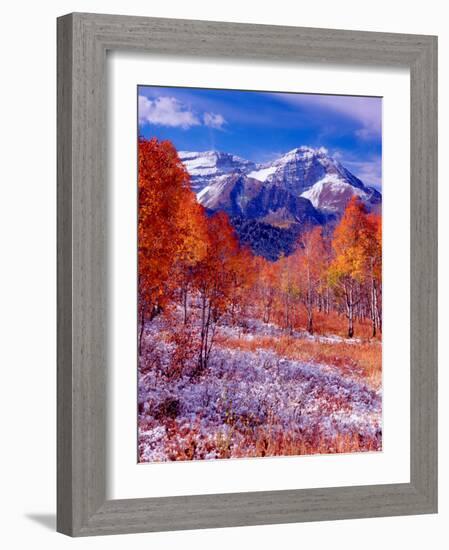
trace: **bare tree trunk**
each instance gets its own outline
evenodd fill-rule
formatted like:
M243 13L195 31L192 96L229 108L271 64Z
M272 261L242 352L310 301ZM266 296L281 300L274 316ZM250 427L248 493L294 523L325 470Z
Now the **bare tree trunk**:
M206 350L206 367L209 363L209 360L213 344L216 331L217 324L214 320L214 322L211 329L211 336L209 342L209 344Z
M208 342L210 325L211 307L210 303L209 302L208 309L208 313L207 313L205 329L204 336L204 344L202 348L203 355L202 358L202 367L204 370L207 366L207 358Z
M381 331L382 333L382 321L381 300L381 289L376 286L376 311L377 325L380 333Z
M288 329L289 327L289 303L288 292L286 293L285 304L285 328Z
M376 285L374 277L372 279L371 298L371 302L372 302L371 306L372 328L372 337L375 337L377 332L377 292Z
M352 338L354 334L353 319L353 309L351 306L349 314L348 329L348 338Z
M354 326L353 322L354 310L353 289L352 284L348 285L345 285L346 303L347 307L348 329L348 338L352 338L354 334Z
M183 290L183 299L184 319L184 325L188 324L187 323L187 314L188 294L188 288L186 285Z
M312 335L313 333L313 317L311 308L310 311L308 308L307 314L308 312L308 316L307 329L308 333Z
M306 297L307 305L307 330L309 334L313 334L313 304L312 285L310 272L310 268L308 266L307 275L308 279L307 298Z
M198 358L198 363L196 371L196 375L202 372L207 368L216 328L214 324L212 324L212 333L210 337L212 314L212 307L211 300L206 298L206 294L203 294L202 301L201 331L200 336L200 348Z
M198 358L198 364L197 371L200 372L203 370L203 353L205 338L206 313L207 302L205 293L203 293L201 301L202 310L201 313L201 320L200 343L200 348Z
M145 326L145 305L142 305L141 309L140 324L139 340L138 351L140 357L142 353L142 343Z
M272 303L273 299L270 292L268 296L267 300L264 301L264 323L269 323L271 318L271 313Z

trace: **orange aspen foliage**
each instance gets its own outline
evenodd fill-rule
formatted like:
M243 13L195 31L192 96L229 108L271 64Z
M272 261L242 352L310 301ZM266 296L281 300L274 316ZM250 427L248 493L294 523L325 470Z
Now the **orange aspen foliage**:
M148 315L153 315L158 307L162 307L166 295L165 288L170 275L170 271L181 239L178 233L178 220L176 216L188 185L188 175L179 161L175 150L169 142L158 142L155 138L150 141L139 139L138 196L138 253L139 275L139 290L140 296L148 308Z
M334 233L332 245L335 256L330 268L330 275L334 285L339 286L344 295L348 322L348 337L352 337L354 333L354 307L360 299L358 295L360 285L366 281L370 270L374 269L374 257L381 258L381 245L378 240L380 230L374 222L375 218L368 215L365 207L359 198L354 196L349 202L342 218Z
M269 261L262 257L256 257L253 264L255 273L257 274L255 286L255 295L256 301L260 304L262 311L262 318L264 323L270 323L272 320L276 290L278 287L279 272L277 264Z
M334 275L337 278L349 277L354 280L361 281L364 275L367 232L367 221L366 210L362 202L355 195L349 202L342 218L339 224L335 230L332 245L335 255L331 268Z
M250 249L246 248L239 248L237 252L230 260L229 266L231 279L230 312L232 323L235 324L238 317L242 316L249 305L249 292L256 282L256 271L254 257Z
M297 250L295 254L296 266L302 284L303 292L303 301L305 305L307 313L307 330L311 335L314 329L313 324L313 311L316 300L318 290L327 266L327 253L322 233L321 227L316 227L300 236Z
M378 330L382 331L381 293L382 285L381 286L382 274L382 226L380 215L371 214L367 218L367 231L368 235L366 251L367 257L367 279L369 280L370 294L370 304L372 327L372 337L376 336Z
M206 251L203 237L206 231L202 207L196 203L195 196L191 190L189 176L179 159L176 150L170 142L164 141L139 139L138 150L138 262L139 306L141 328L140 341L143 334L145 319L152 319L166 306L176 290L179 276L183 268L190 266L203 257Z
M198 359L198 372L202 372L207 365L214 340L215 332L217 323L230 306L233 287L233 276L232 267L239 250L237 238L226 214L219 212L210 217L207 221L208 242L205 256L198 264L195 271L195 288L199 292L201 317L200 328L200 349Z

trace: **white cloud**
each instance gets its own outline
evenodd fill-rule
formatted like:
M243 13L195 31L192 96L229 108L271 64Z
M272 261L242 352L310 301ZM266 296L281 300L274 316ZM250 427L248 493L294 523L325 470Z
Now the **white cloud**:
M202 124L197 116L191 111L186 108L183 104L173 97L158 97L152 100L144 96L139 96L139 100L138 111L140 124L150 123L150 124L174 127L179 127L186 129L195 126Z
M217 129L221 130L226 123L225 119L221 114L210 112L205 112L201 115L196 113L187 107L180 101L174 97L162 96L151 99L140 94L138 108L139 124L149 124L172 127L179 127L183 129L187 129L194 126L204 125L211 128Z
M331 153L332 158L334 158L336 160L341 160L342 158L342 153L340 151L336 150Z
M382 100L378 97L346 96L315 94L317 95L299 94L275 93L274 96L278 99L290 104L297 105L304 107L314 107L326 109L345 116L357 122L361 127L355 132L359 139L366 140L380 138L382 129Z
M203 116L203 121L206 126L217 129L222 129L222 128L226 122L226 121L222 115L217 113L205 112Z

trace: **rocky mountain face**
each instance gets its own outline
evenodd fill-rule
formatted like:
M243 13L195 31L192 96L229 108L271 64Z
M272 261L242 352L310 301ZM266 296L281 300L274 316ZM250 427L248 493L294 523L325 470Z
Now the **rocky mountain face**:
M380 212L382 197L378 190L367 186L336 160L329 156L326 150L300 146L270 163L259 165L234 155L214 151L204 152L179 152L180 157L191 177L192 188L201 204L210 212L223 211L228 213L241 241L250 245L254 252L275 261L281 253L289 254L298 235L304 228L319 224L323 225L340 217L352 196L357 195L364 203L369 211Z
M213 184L206 186L197 195L198 201L211 211L221 210L226 212L232 217L242 217L248 219L257 219L273 225L288 225L292 223L307 224L315 224L323 222L322 217L310 201L278 185L268 185L254 178L241 174L232 174L218 177Z
M213 183L215 179L226 174L234 174L247 173L256 168L256 164L231 154L216 151L196 152L181 151L177 154L191 176L192 190L197 193L209 184Z

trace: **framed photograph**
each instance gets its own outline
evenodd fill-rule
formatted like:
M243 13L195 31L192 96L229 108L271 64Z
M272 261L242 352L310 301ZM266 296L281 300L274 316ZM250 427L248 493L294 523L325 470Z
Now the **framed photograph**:
M437 37L72 13L58 19L58 532L77 536L431 513L437 508Z

